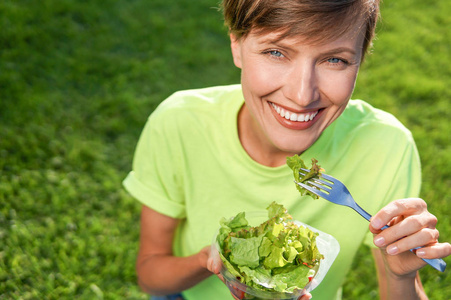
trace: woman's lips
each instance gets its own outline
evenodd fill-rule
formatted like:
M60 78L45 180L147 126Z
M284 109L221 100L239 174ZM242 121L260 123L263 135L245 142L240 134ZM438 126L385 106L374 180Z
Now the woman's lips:
M290 129L299 130L307 129L313 125L324 110L325 109L320 109L302 113L294 112L290 111L287 109L279 106L271 102L268 102L270 105L272 111L279 123L285 127Z
M318 110L305 113L299 113L291 112L288 110L276 105L277 104L271 103L270 103L272 107L276 110L279 115L284 118L291 121L304 122L311 121L318 114Z

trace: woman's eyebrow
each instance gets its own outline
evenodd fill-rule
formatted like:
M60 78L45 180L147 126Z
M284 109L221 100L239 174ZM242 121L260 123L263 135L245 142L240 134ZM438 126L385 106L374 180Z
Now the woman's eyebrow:
M322 54L329 55L341 53L347 52L354 56L357 54L355 49L347 47L337 47L339 48L334 48L326 51Z
M282 41L278 39L272 38L267 38L257 42L261 46L271 46L287 50L293 48L291 43L285 43Z
M276 45L281 44L279 40L274 38L262 38L257 41L259 45L269 44Z

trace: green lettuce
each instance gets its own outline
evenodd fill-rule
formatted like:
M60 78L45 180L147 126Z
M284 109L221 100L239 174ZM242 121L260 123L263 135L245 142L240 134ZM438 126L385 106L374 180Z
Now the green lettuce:
M247 285L264 291L291 292L298 289L303 289L315 272L316 268L323 256L319 251L316 245L316 238L318 234L303 226L296 225L283 205L274 202L268 206L268 220L255 227L250 227L243 211L230 220L223 218L220 222L221 226L217 237L217 241L220 248L220 256L225 266L232 275Z
M319 172L323 171L317 163L318 161L312 157L312 167L308 168L298 154L291 157L287 157L287 165L293 170L293 174L296 182L303 182L308 180L312 178L318 178L321 173ZM295 184L296 188L300 192L302 196L307 195L311 196L314 199L318 199L318 196L303 188L297 184ZM302 177L299 172L301 168L305 169L309 169L309 172Z

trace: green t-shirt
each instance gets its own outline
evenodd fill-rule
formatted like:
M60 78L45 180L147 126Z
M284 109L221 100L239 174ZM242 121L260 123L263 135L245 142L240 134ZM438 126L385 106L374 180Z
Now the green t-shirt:
M301 197L294 184L292 172L286 165L274 168L261 165L250 158L240 143L237 128L237 115L244 102L240 85L233 85L177 92L161 103L149 118L138 143L132 170L124 181L124 185L131 195L147 206L163 214L182 220L176 234L174 245L174 253L179 256L191 255L211 243L221 217L231 217L242 211L262 211L273 201L283 204L293 217L335 237L340 243L340 253L323 281L311 294L318 299L334 299L348 272L356 252L368 233L368 222L350 208L332 204L324 200L314 200L308 197ZM396 118L359 100L351 100L342 115L326 129L317 141L301 156L307 164L315 157L327 173L339 179L346 184L355 199L364 209L373 214L389 202L395 199L418 196L420 188L420 166L418 154L411 134ZM232 299L227 287L214 275L183 293L185 299Z

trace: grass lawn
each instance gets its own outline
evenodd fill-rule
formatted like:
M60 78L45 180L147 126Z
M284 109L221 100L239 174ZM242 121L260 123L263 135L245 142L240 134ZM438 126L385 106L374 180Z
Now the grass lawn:
M170 5L164 0L141 1L3 0L0 6L0 299L149 299L137 288L134 268L139 230L139 204L124 192L120 183L129 171L136 142L147 117L159 102L176 90L234 83L239 82L239 72L232 63L226 31L222 23L216 0L180 0ZM451 240L451 90L451 31L451 2L444 0L386 0L382 8L383 19L379 27L373 54L368 57L360 72L354 98L361 98L396 115L413 133L420 151L423 167L422 197L428 201L429 209L438 217L441 240ZM378 299L377 284L369 250L362 247L344 286L344 299ZM420 272L430 299L451 299L451 265L442 274L427 266Z

